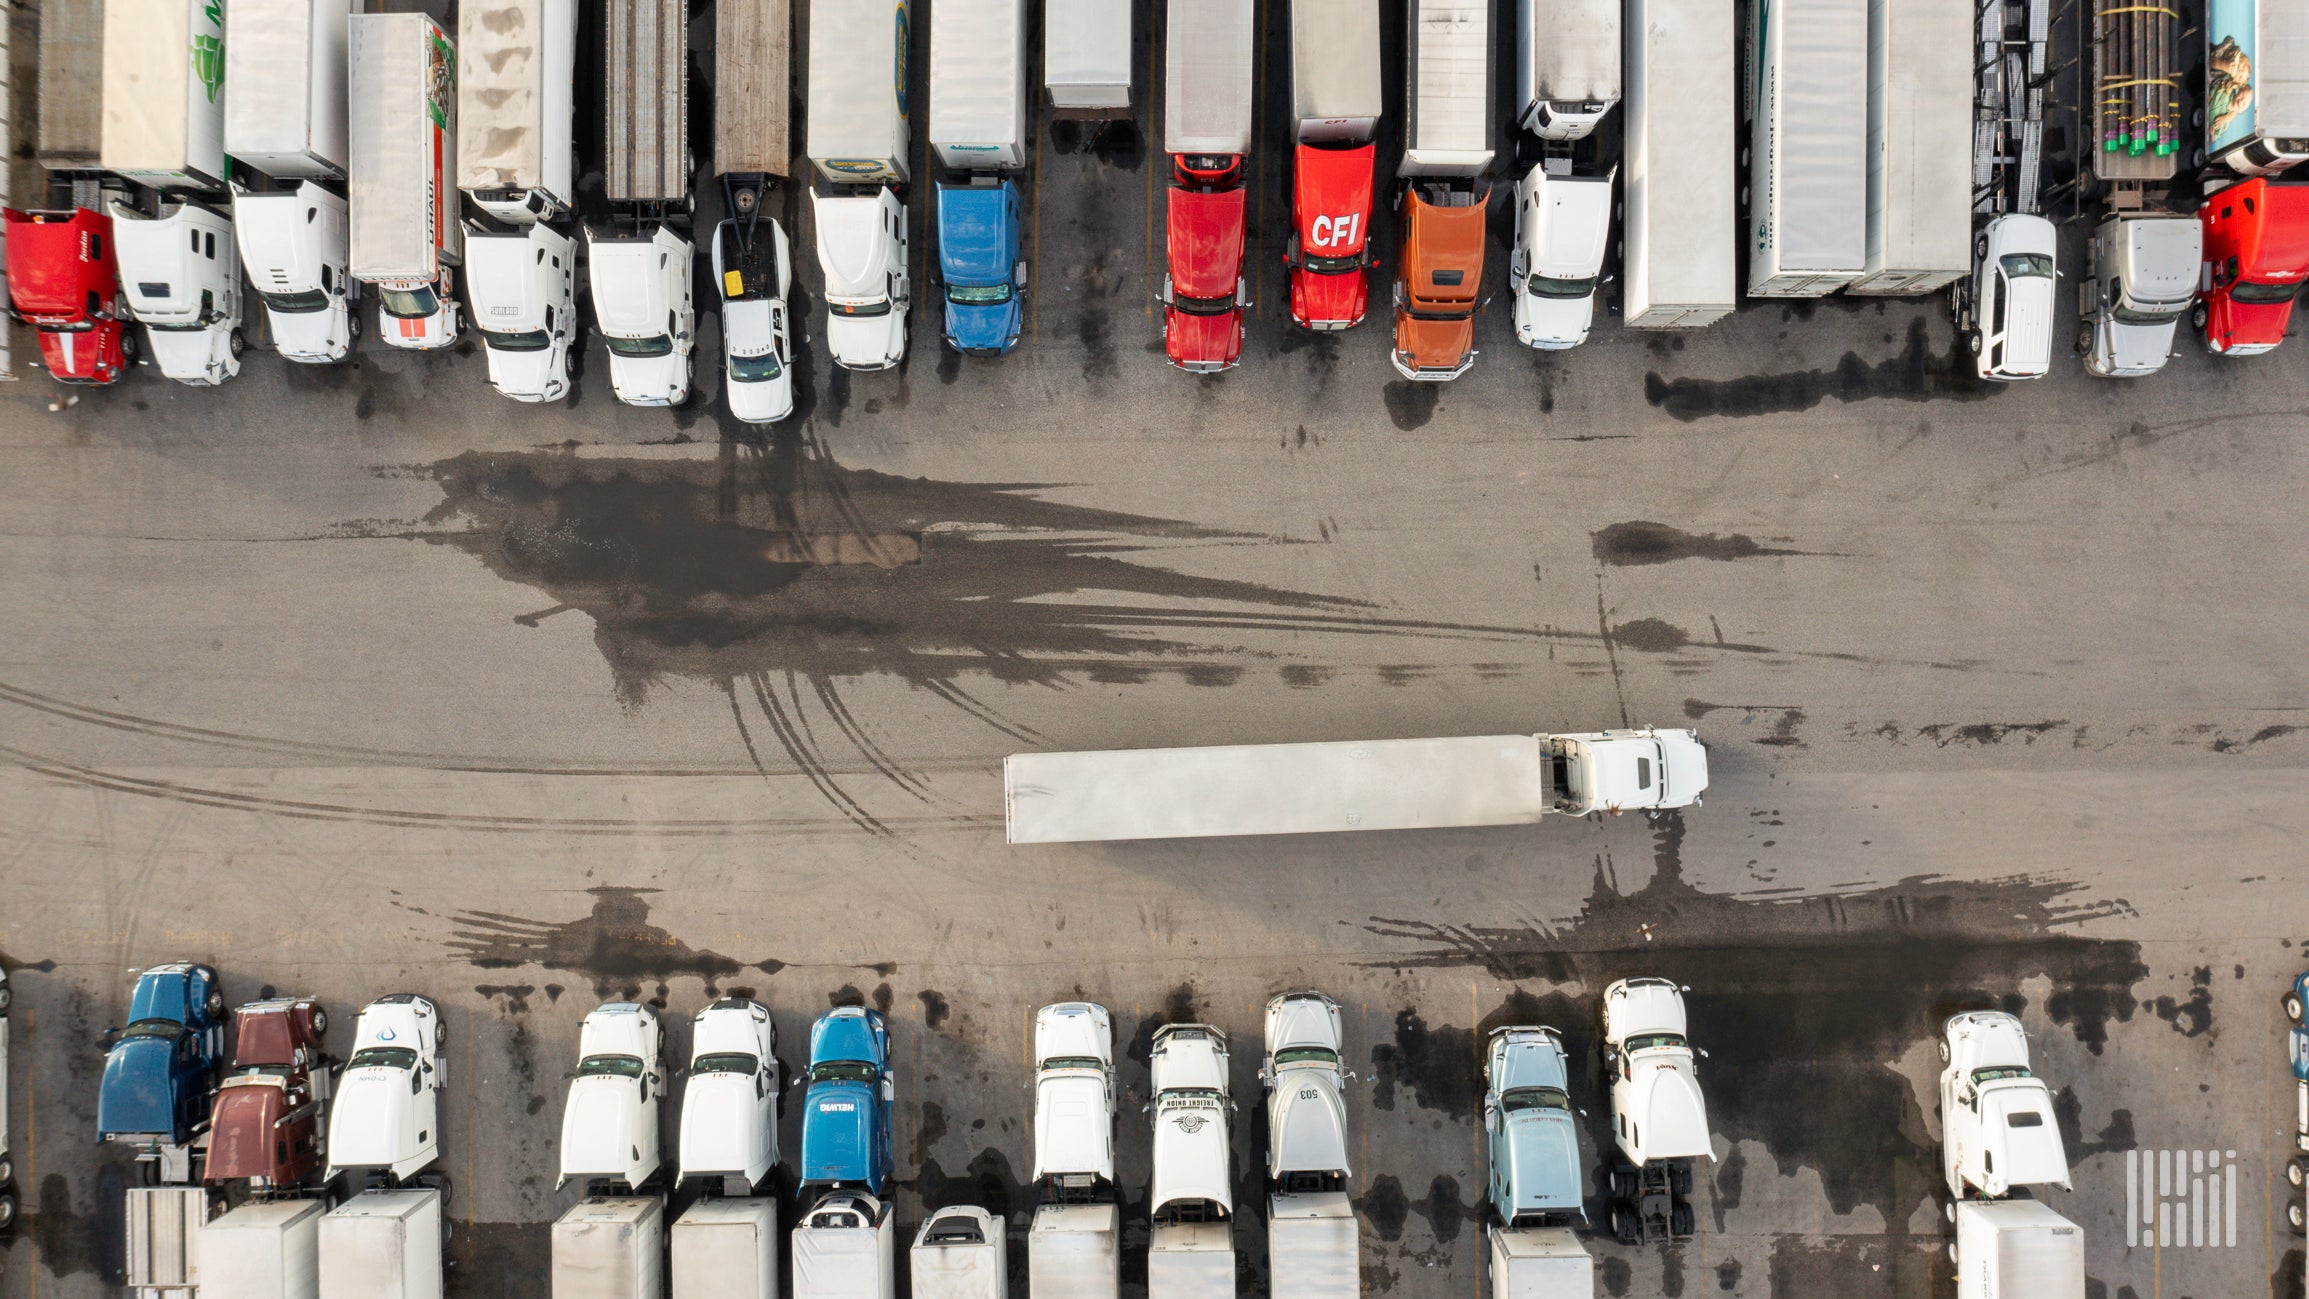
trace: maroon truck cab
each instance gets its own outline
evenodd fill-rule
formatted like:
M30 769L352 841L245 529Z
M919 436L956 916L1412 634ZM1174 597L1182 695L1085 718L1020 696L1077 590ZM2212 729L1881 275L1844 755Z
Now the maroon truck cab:
M1373 263L1368 244L1376 147L1367 143L1347 147L1300 143L1295 150L1293 236L1284 260L1291 273L1291 306L1294 323L1312 330L1345 330L1361 322L1367 311L1367 270Z
M37 331L43 364L58 382L108 385L118 381L134 351L133 335L127 330L109 216L90 209L27 211L5 208L7 273L11 313Z
M232 1072L221 1083L211 1116L211 1139L204 1179L209 1184L246 1180L252 1190L267 1191L298 1186L322 1167L325 1141L325 1106L329 1091L330 1065L320 1046L327 1022L325 1011L310 998L258 1001L238 1008Z
M1243 337L1245 212L1241 156L1176 155L1166 218L1168 269L1163 288L1165 349L1169 363L1188 372L1217 373L1239 362Z
M2204 256L2199 302L2194 318L2209 351L2230 356L2254 355L2274 349L2285 335L2298 291L2309 278L2309 184L2278 184L2256 177L2208 196L2200 210Z

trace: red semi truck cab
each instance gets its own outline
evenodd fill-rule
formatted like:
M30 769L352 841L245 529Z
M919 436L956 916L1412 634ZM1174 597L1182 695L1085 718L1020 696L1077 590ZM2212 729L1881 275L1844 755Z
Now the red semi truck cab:
M1284 260L1291 273L1291 308L1295 324L1315 331L1345 330L1361 322L1367 311L1367 270L1373 263L1368 244L1376 147L1368 143L1343 147L1302 143L1295 149L1294 232Z
M2199 303L2193 316L2209 351L2230 356L2256 355L2275 348L2285 335L2298 291L2309 278L2309 184L2276 184L2256 177L2208 196L2200 210L2204 254Z
M118 381L135 347L127 329L109 216L92 209L25 211L5 208L7 271L11 313L38 332L42 362L56 380L67 383L105 385Z
M1230 369L1239 362L1243 337L1245 210L1241 155L1174 155L1174 181L1167 206L1167 272L1163 288L1165 353L1170 364L1191 373L1215 373Z

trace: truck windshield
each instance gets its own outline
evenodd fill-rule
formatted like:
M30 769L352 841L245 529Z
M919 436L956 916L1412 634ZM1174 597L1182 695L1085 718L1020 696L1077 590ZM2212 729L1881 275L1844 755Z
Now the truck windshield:
M2230 291L2232 298L2237 301L2250 304L2271 305L2288 302L2293 298L2299 286L2295 284L2266 283L2241 280L2232 285Z
M136 1037L153 1037L172 1038L185 1032L185 1025L173 1020L156 1018L136 1021L130 1025L119 1035L123 1038Z
M348 1070L377 1067L405 1070L412 1069L418 1060L415 1049L398 1047L369 1047L356 1051L347 1064Z
M948 285L948 299L955 303L969 305L993 305L1009 302L1013 295L1013 286L1006 282L992 285Z
M642 338L605 337L605 341L612 354L630 357L653 357L670 355L673 349L672 341L669 336L661 334Z
M721 1052L701 1056L692 1062L691 1071L693 1075L719 1073L750 1075L756 1072L759 1066L758 1057L748 1053Z
M1427 322L1456 322L1466 320L1473 316L1475 305L1471 300L1463 305L1439 310L1414 308L1408 310L1404 313L1412 320Z
M299 292L280 292L260 294L269 309L277 313L290 314L305 314L322 311L329 305L329 297L318 289Z
M1278 1066L1297 1063L1308 1063L1337 1064L1338 1056L1335 1051L1321 1047L1299 1047L1277 1051L1273 1061Z
M1651 1049L1683 1049L1687 1045L1683 1035L1671 1033L1655 1033L1632 1036L1626 1040L1624 1049L1630 1053Z
M1568 1095L1562 1089L1544 1086L1533 1086L1513 1089L1503 1094L1501 1100L1502 1108L1509 1113L1533 1110L1550 1110L1569 1111Z
M1360 271L1364 264L1364 256L1359 254L1340 257L1305 254L1302 259L1303 268L1314 274L1333 275L1346 274Z
M877 1069L870 1063L850 1061L832 1061L812 1065L809 1075L810 1082L846 1081L873 1082L878 1075Z
M1092 1057L1054 1057L1044 1061L1040 1067L1045 1070L1072 1069L1099 1070L1104 1068L1103 1063Z
M1183 314L1201 316L1217 316L1226 314L1233 310L1235 305L1235 296L1231 293L1216 297L1202 298L1174 294L1172 305Z
M639 1078L644 1070L643 1062L637 1057L626 1055L597 1055L583 1058L576 1071L579 1077L603 1075Z
M2016 253L2003 256L1999 262L2007 276L2014 278L2041 277L2051 277L2054 273L2053 260L2049 255L2033 253Z
M835 315L850 317L877 317L889 314L891 310L891 302L885 298L867 303L846 303L829 301L829 311Z
M2013 1079L2024 1079L2033 1077L2031 1070L2024 1066L2003 1066L1976 1069L1972 1075L1973 1082L1979 1083Z
M431 287L425 286L413 290L382 288L378 290L381 306L386 313L398 318L419 319L430 317L440 310L440 300Z
M2119 304L2111 313L2114 319L2121 323L2135 325L2157 325L2173 322L2179 318L2188 305L2184 302L2165 309L2136 307Z
M486 346L499 350L517 352L541 351L549 348L551 340L549 334L543 330L519 331L500 331L484 329L480 331Z
M782 372L782 366L774 353L764 353L756 356L741 356L733 355L729 357L729 369L731 378L743 382L753 382L777 379Z
M1556 278L1533 274L1527 278L1526 287L1528 294L1535 297L1561 299L1584 299L1592 294L1595 284L1595 278L1575 279Z

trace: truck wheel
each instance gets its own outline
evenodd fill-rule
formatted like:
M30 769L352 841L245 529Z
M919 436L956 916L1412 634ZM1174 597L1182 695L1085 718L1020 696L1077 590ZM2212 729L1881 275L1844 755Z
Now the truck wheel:
M1612 1169L1610 1176L1611 1197L1618 1201L1628 1201L1633 1199L1637 1192L1637 1177L1634 1169L1623 1166Z
M246 341L243 331L236 329L228 333L228 347L231 355L237 359L244 354L246 347Z
M2089 332L2080 326L2074 342L2074 350L2080 357L2089 355L2091 348L2091 336Z
M1693 1190L1694 1176L1692 1166L1686 1163L1672 1166L1670 1170L1670 1178L1672 1193L1679 1198L1689 1197Z
M1610 1211L1610 1225L1616 1239L1624 1246L1632 1246L1640 1243L1641 1234L1640 1225L1631 1209L1626 1204L1614 1203Z
M2301 1201L2297 1200L2290 1202L2287 1209L2287 1220L2296 1233L2302 1232L2305 1226L2305 1222L2309 1222L2309 1215L2305 1215L2304 1207Z
M1951 1052L1946 1037L1942 1035L1937 1042L1939 1058L1944 1067L1950 1062Z
M4 984L0 984L0 1013L6 1012L12 1003L12 989Z
M2288 1161L2285 1172L2288 1183L2298 1188L2304 1184L2305 1176L2302 1161L2295 1159ZM0 1185L4 1185L9 1179L0 1171ZM4 1162L0 1162L0 1170L5 1168Z
M1958 1256L1957 1244L1952 1240L1947 1247L1947 1251L1949 1259L1952 1265L1957 1265L1959 1261Z
M2203 304L2199 303L2192 309L2191 318L2192 326L2197 330L2201 331L2206 328L2209 319L2207 309Z
M324 1008L316 1006L311 1012L310 1021L313 1034L317 1037L325 1035L328 1022L327 1014Z
M12 1193L0 1192L0 1231L4 1231L13 1224L16 1214L16 1200Z
M1670 1230L1673 1237L1679 1239L1687 1239L1695 1234L1695 1211L1689 1203L1676 1203L1671 1210L1670 1219Z
M212 987L207 994L205 1005L208 1016L213 1020L221 1018L224 1008L224 999L220 990Z
M134 364L139 356L141 346L133 327L124 326L119 347L125 364Z
M2283 1009L2288 1020L2297 1026L2304 1022L2304 1005L2301 995L2297 992L2290 992L2283 997ZM0 988L0 1008L5 1008L5 990Z
M13 1173L12 1158L0 1153L0 1189L13 1184Z

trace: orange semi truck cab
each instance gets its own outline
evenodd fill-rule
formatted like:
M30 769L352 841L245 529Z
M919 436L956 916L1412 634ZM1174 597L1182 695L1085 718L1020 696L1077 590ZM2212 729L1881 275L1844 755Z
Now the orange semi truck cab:
M1480 301L1486 233L1485 217L1490 187L1469 181L1419 181L1405 187L1400 216L1404 237L1395 289L1396 335L1393 364L1407 378L1419 381L1449 381L1467 372L1474 360L1474 318Z
M2254 355L2274 349L2287 331L2295 297L2309 276L2309 183L2277 184L2257 177L2209 195L2200 210L2204 262L2194 320L2209 351L2232 356Z

